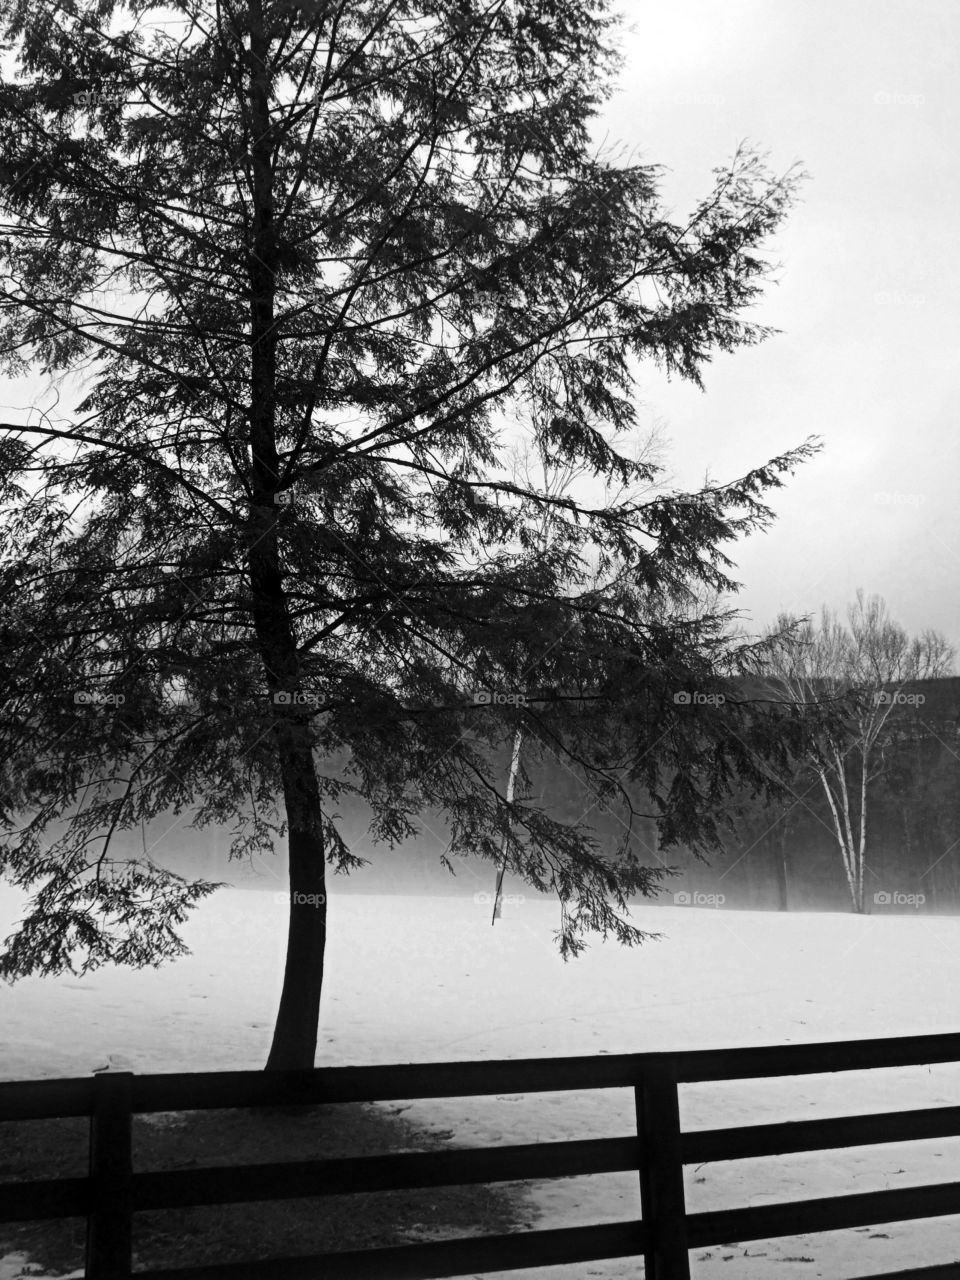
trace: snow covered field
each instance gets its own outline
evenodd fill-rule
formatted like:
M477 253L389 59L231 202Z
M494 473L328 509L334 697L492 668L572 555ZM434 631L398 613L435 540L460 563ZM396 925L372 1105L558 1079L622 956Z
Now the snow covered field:
M468 884L462 898L338 895L333 882L326 1001L317 1064L334 1065L605 1053L813 1041L957 1031L960 919L942 917L773 914L678 907L637 907L635 922L666 937L631 951L595 940L583 957L564 966L552 941L558 907L542 898L509 903L496 927ZM269 1043L281 972L285 908L271 887L264 890L223 890L198 909L183 932L195 954L157 971L101 971L83 979L31 980L0 989L0 1022L4 1029L0 1078L13 1079L82 1075L107 1064L140 1072L262 1068ZM696 1211L960 1179L960 1140L941 1140L716 1164L687 1170L688 1208ZM960 1101L960 1067L948 1066L681 1087L682 1122L691 1129L923 1107ZM960 1217L697 1250L690 1255L696 1280L820 1277L836 1280L960 1258ZM454 1130L458 1142L486 1144L626 1135L635 1131L631 1094L619 1091L412 1102L404 1117L430 1130ZM530 1193L542 1227L610 1221L639 1215L636 1176L624 1174L535 1184ZM521 1273L533 1280L637 1276L638 1263L625 1260ZM8 933L23 897L5 886L0 891L0 930ZM12 1259L0 1264L0 1280L20 1274Z

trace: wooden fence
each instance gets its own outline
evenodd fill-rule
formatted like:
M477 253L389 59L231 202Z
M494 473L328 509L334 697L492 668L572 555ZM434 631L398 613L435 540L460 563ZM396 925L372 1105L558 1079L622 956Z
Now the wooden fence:
M960 1061L960 1033L892 1039L691 1052L320 1069L293 1073L238 1072L144 1075L121 1073L74 1079L0 1083L0 1121L90 1115L90 1176L0 1185L0 1222L85 1216L88 1223L87 1280L337 1280L415 1280L630 1257L647 1280L689 1280L689 1248L960 1213L960 1182L690 1214L684 1200L683 1165L960 1135L960 1106L683 1133L679 1124L678 1084ZM139 1211L436 1186L556 1178L621 1171L638 1172L642 1217L622 1222L236 1264L132 1272L133 1215ZM637 1134L630 1137L172 1171L132 1171L132 1116L138 1113L624 1088L635 1090ZM882 1280L957 1280L960 1262L885 1274Z

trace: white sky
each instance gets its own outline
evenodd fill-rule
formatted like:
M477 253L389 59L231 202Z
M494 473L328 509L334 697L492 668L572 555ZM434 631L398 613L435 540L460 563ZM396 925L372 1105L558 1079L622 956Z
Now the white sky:
M783 330L760 347L717 358L705 374L706 394L642 368L640 390L646 419L663 421L672 446L666 460L673 482L687 487L734 478L814 433L824 437L825 449L771 499L779 518L771 530L729 550L744 588L737 602L757 629L782 610L815 612L823 602L842 611L859 587L885 595L895 618L912 631L933 625L960 645L960 596L952 590L960 568L960 511L952 493L959 455L954 429L958 368L960 253L955 241L960 129L960 8L951 0L767 0L673 0L669 6L624 0L626 64L619 94L604 113L607 140L620 141L637 159L668 166L662 193L679 219L710 188L712 168L725 163L745 138L767 151L777 172L799 160L811 176L774 247L783 269L753 318ZM32 404L40 382L0 380L0 407Z
M822 602L843 611L858 587L885 595L894 617L911 631L933 625L960 644L960 511L956 502L960 250L956 238L960 169L960 8L950 0L723 0L672 0L668 6L622 0L627 26L622 90L605 112L609 140L620 138L645 162L668 165L662 192L678 217L709 189L712 168L725 163L744 138L765 150L778 173L798 159L811 176L775 245L782 271L755 318L784 331L759 347L718 358L705 374L706 394L645 369L640 392L651 416L663 418L672 444L668 461L677 483L695 487L705 476L727 480L816 433L825 447L772 499L779 521L732 552L745 588L737 602L762 626L780 610L817 611Z

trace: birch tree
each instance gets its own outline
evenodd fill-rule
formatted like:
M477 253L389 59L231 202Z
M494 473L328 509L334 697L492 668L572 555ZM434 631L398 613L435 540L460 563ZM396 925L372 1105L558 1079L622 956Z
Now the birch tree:
M811 736L807 764L818 779L827 804L854 912L864 913L868 842L869 787L883 769L883 747L894 729L897 708L915 707L923 695L904 693L907 683L951 674L954 652L944 635L928 629L913 639L890 617L885 601L877 595L866 597L861 589L848 611L845 626L824 606L818 626L782 614L773 633L776 641L768 652L769 672L786 700L807 709L852 695L851 713Z

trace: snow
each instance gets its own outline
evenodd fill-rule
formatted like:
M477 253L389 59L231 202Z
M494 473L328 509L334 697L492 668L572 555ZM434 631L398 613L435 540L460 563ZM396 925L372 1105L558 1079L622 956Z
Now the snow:
M790 1043L956 1031L955 993L960 972L960 919L913 915L784 914L650 905L634 907L634 923L666 936L632 950L594 939L585 955L564 965L556 951L557 905L516 886L495 926L470 884L461 897L407 897L339 893L331 886L327 981L317 1065L492 1059ZM225 889L201 905L182 931L194 954L156 971L101 970L85 978L31 979L0 989L5 1042L0 1078L17 1079L84 1075L104 1066L143 1072L261 1069L269 1044L280 981L286 909L273 884L266 890ZM686 1171L688 1209L698 1211L960 1179L960 1140L939 1140L714 1164ZM944 1066L681 1086L681 1122L689 1129L958 1104L960 1066ZM958 1258L958 1217L694 1250L690 1260L696 1280L738 1277L854 1277ZM412 1101L404 1117L431 1131L454 1130L460 1143L486 1145L625 1135L634 1131L633 1100L627 1089L575 1093ZM531 1195L540 1228L639 1217L637 1175L621 1174L532 1184ZM534 1280L638 1276L639 1262L628 1259L522 1273ZM0 892L0 929L5 935L18 917L22 896L6 886ZM0 1262L0 1280L19 1275L18 1258Z

